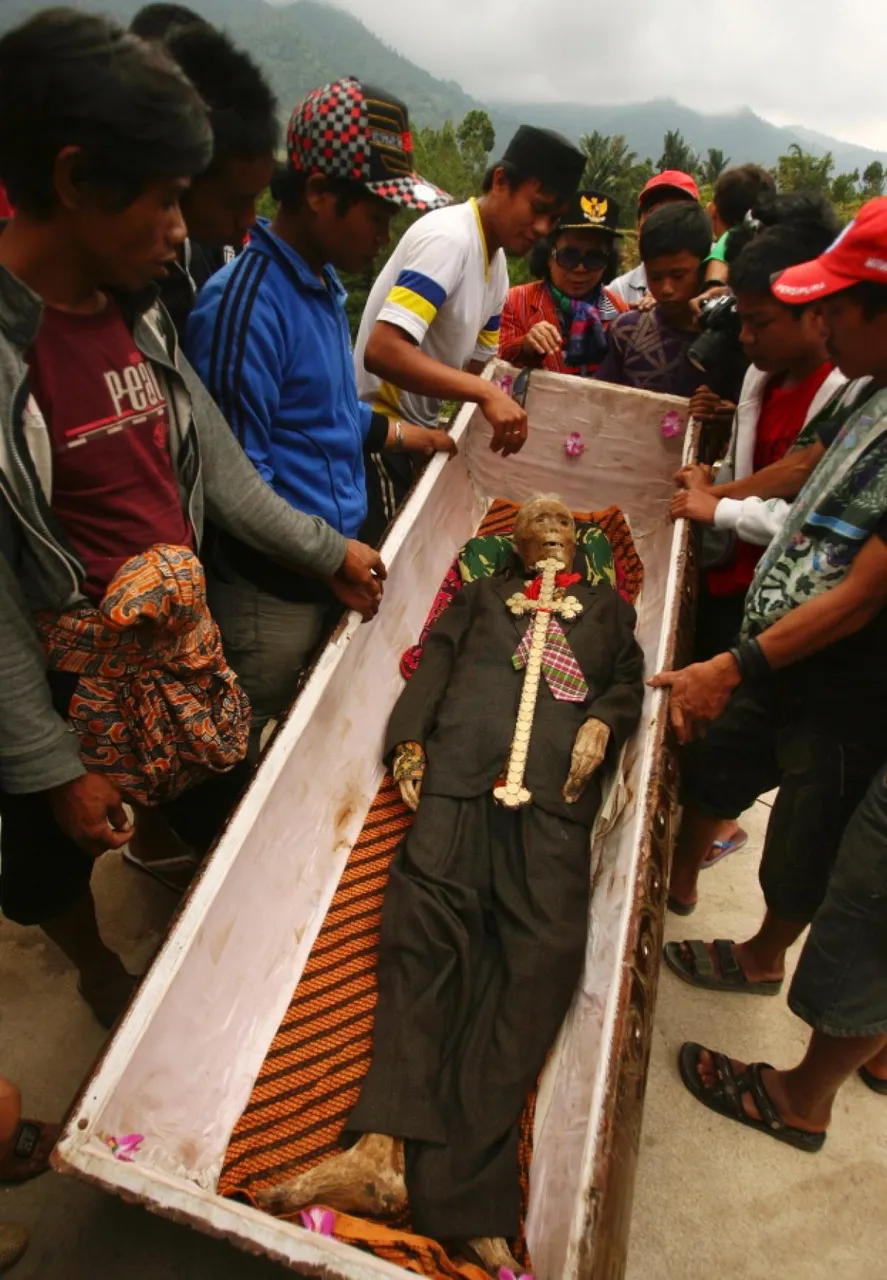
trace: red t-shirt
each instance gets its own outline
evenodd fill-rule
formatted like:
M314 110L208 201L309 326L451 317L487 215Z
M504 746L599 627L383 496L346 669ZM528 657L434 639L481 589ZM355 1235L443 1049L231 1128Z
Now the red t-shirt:
M752 471L756 472L783 458L795 442L805 423L812 401L834 367L830 362L825 362L802 382L789 388L781 387L776 379L772 379L765 390L757 427ZM706 583L710 594L721 597L746 592L751 584L757 564L765 548L748 544L737 539L734 556L730 562L720 568L707 571Z
M182 507L169 450L169 414L164 392L155 372L138 349L118 307L110 300L101 314L84 316L46 308L39 333L28 356L30 389L48 425L53 453L52 509L86 568L85 594L98 603L112 578L127 559L158 543L192 546L192 532Z

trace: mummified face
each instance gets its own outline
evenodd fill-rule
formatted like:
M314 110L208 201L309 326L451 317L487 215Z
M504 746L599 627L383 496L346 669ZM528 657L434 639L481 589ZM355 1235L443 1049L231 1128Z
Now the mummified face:
M540 561L547 558L559 559L567 570L572 566L576 545L575 523L569 510L559 499L552 497L540 497L524 505L520 510L515 522L513 538L516 551L527 568L532 568Z

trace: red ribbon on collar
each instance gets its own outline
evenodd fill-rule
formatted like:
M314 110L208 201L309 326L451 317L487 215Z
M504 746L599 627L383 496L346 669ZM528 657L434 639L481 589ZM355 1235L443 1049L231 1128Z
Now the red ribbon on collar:
M582 574L562 572L555 575L555 587L566 589L581 581ZM542 582L542 575L540 574L527 585L525 591L526 597L531 600L537 600L540 594Z

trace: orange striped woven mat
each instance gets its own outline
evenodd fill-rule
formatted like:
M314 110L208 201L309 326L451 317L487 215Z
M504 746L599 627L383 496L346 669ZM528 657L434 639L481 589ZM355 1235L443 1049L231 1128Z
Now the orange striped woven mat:
M251 1191L290 1179L340 1150L338 1139L369 1065L377 991L376 970L382 903L391 857L413 820L390 776L386 776L370 809L360 837L352 850L326 917L291 1002L258 1075L249 1101L232 1134L219 1182L219 1194L250 1197ZM440 1280L489 1280L481 1268L449 1257L439 1243L411 1233L407 1217L388 1225L339 1213L292 1214L293 1221L364 1249L408 1270ZM626 524L617 507L577 518L601 524L611 541L625 595L636 599L643 571ZM535 1093L528 1099L522 1118L520 1153L523 1222L528 1201ZM482 533L510 532L516 506L497 499L480 528ZM524 1239L514 1242L517 1258L529 1267Z

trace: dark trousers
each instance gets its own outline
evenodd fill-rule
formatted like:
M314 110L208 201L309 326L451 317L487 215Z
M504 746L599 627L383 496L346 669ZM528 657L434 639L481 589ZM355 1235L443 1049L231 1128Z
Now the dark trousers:
M735 690L723 714L709 725L705 736L691 744L683 753L681 802L710 817L737 819L758 797L778 787L767 830L759 876L768 910L781 918L807 924L813 919L823 900L845 826L861 800L885 753L885 731L876 714L869 720L867 707L854 708L849 698L844 722L815 718L815 707L783 692L777 676L758 684L745 681Z
M395 857L383 909L373 1061L347 1129L405 1137L407 1182L414 1229L437 1239L517 1235L520 1202L518 1151L520 1114L569 1006L581 974L587 936L590 875L589 830L529 806L514 813L497 807L491 795L461 799L425 795L411 831Z
M813 1028L836 1038L887 1034L887 767L882 766L847 826L823 902L814 917L788 994L789 1007Z
M0 794L0 913L22 925L40 924L66 911L87 893L95 860L65 836L55 820L46 794ZM177 835L201 855L208 851L232 811L250 775L250 767L245 760L226 773L213 776L159 809Z

